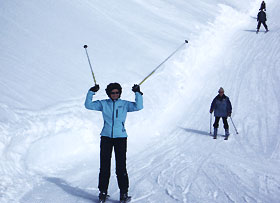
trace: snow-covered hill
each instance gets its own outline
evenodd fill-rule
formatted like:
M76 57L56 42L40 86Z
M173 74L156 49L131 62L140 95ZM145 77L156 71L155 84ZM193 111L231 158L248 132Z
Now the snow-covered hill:
M1 2L0 13L1 36L0 85L1 90L0 107L0 202L42 203L81 202L96 202L98 193L97 184L99 165L99 135L103 122L100 113L85 110L83 104L86 92L93 84L83 45L87 44L97 81L102 86L95 99L106 98L104 89L108 83L117 81L123 85L123 99L133 100L132 85L138 83L186 39L190 42L140 87L144 94L144 110L129 114L126 123L128 134L128 171L130 179L130 193L133 197L133 202L279 202L280 187L279 120L280 112L278 90L280 78L280 37L279 13L280 3L276 0L267 0L268 25L271 32L255 34L256 16L260 2L251 0L233 2L228 0L202 1L167 0L93 1L16 0ZM209 135L209 106L221 85L233 103L233 119L240 134L236 134L230 122L230 139L226 142L220 137L214 141ZM113 163L111 182L109 190L112 202L119 198ZM224 133L220 122L219 135Z

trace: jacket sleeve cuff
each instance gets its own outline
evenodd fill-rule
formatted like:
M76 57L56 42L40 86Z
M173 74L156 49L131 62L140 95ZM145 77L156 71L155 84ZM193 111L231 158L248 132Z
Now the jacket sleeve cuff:
M89 90L88 93L90 95L95 95L95 92Z

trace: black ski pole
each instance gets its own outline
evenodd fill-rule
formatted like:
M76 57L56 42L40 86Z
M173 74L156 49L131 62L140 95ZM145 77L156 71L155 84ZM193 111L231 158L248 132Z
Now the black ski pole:
M232 123L235 129L236 133L237 135L238 133L237 129L231 117L230 118Z
M93 70L91 64L87 50L87 47L89 46L85 45L84 46L86 53L89 64L93 78L95 84L96 86L96 81Z
M210 135L212 135L212 113L210 113Z
M139 83L139 86L145 82L151 75L155 73L157 69L158 69L168 60L177 52L187 43L189 42L187 41L186 39L182 45L181 45L170 55L160 64L147 76Z

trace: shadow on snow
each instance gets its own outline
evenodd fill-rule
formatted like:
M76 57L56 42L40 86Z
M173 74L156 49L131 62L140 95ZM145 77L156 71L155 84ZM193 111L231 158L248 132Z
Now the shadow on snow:
M99 202L98 197L83 190L77 187L74 187L70 185L64 180L59 178L53 177L44 177L44 179L52 183L53 183L62 189L69 194L74 196L83 198L84 199L90 200L95 202Z
M256 33L256 30L242 30L248 32L252 32ZM258 32L266 32L262 30L261 30Z
M257 20L257 17L253 16L250 16L251 18Z
M199 130L188 128L179 127L181 128L181 129L187 132L201 135L208 136L212 137L213 136L213 132L212 131L212 136L209 132L205 131ZM224 137L224 135L218 133L217 135L220 136Z
M44 177L44 179L56 185L69 194L73 196L79 197L84 199L89 200L94 202L99 203L99 198L96 196L77 187L74 187L70 185L64 180L60 178L52 177ZM113 203L119 203L119 201L110 199L110 196L109 199L106 201Z

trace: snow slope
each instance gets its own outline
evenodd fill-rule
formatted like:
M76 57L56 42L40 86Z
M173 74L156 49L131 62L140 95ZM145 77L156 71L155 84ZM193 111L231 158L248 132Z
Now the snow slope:
M126 123L129 136L128 157L128 170L130 178L130 192L133 196L133 202L279 202L280 187L279 156L279 97L276 90L279 85L279 30L280 26L277 22L280 3L275 0L266 1L270 32L255 34L256 16L260 2L254 1L238 1L234 2L223 0L186 2L182 0L164 1L157 0L149 1L41 1L2 1L0 25L5 28L1 33L1 68L0 127L1 131L0 144L1 155L0 170L0 194L1 202L96 202L98 193L97 182L99 163L99 134L102 124L101 113L84 110L83 103L87 89L93 84L82 44L88 44L98 82L102 87L96 98L101 99L105 97L104 89L109 82L116 81L120 82L124 89L123 98L133 100L133 95L130 90L131 86L140 81L187 38L191 42L155 74L140 87L144 91L145 110L129 115ZM214 141L209 135L209 106L220 85L224 87L233 104L233 119L238 129L238 135L230 123L231 138L226 142L220 137ZM113 163L111 183L109 190L112 203L119 198ZM223 135L222 124L219 133Z

